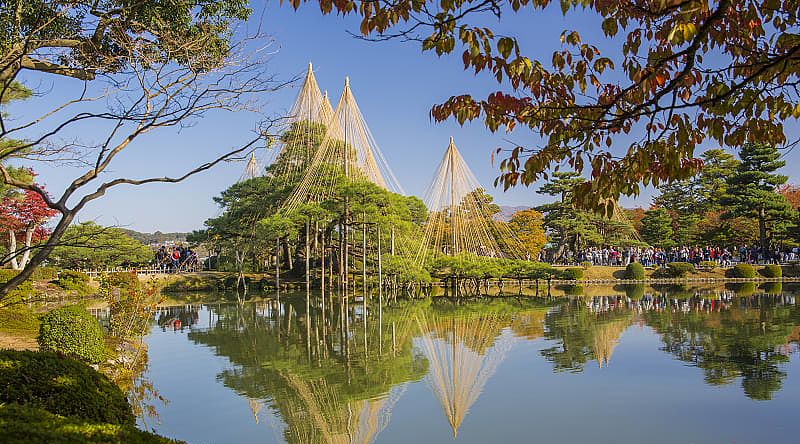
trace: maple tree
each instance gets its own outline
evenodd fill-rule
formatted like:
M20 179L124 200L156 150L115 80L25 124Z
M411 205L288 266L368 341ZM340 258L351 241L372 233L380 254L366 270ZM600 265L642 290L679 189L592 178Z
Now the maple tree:
M13 269L19 270L25 267L29 261L32 245L47 238L49 231L44 225L48 220L55 216L58 212L49 207L38 192L30 190L8 190L0 200L0 227L8 236L4 239L7 250L4 260L9 261Z
M797 32L800 2L793 0L738 1L714 0L451 0L439 2L412 0L334 2L330 0L317 0L322 13L359 14L361 34L372 41L396 38L420 42L423 50L442 55L460 53L465 68L493 76L500 88L483 98L466 94L454 96L432 108L431 115L436 122L451 118L461 123L481 118L490 131L527 127L542 140L512 148L500 165L499 181L505 188L537 181L564 164L589 176L572 196L576 204L610 212L620 194L637 195L643 185L656 185L696 174L704 164L695 154L696 146L710 139L723 147L739 147L747 142L780 145L787 143L784 121L800 116L800 97L795 87L800 81L800 37ZM548 19L544 9L560 6L563 13L595 17L606 39L587 41L581 36L590 32L567 29L559 36L561 47L547 57L527 57L515 36L496 33L486 25L488 16L498 19L524 13L531 28ZM603 54L599 45L609 43L615 48ZM293 7L299 8L302 0L290 0Z

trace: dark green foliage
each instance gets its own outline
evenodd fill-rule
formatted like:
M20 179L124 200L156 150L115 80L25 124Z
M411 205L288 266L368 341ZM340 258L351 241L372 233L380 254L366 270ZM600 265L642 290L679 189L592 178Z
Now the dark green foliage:
M561 271L561 279L570 280L579 280L583 278L584 272L584 268L570 267L572 268L567 268Z
M66 231L63 238L64 245L55 248L51 255L51 259L56 263L65 268L101 268L148 264L153 258L153 251L147 246L127 235L123 230L118 228L101 226L91 222L87 222L70 226Z
M756 278L756 271L752 265L743 263L744 264L738 264L734 266L731 272L732 277L739 278Z
M78 294L83 295L88 294L91 290L89 283L90 279L88 275L79 271L67 270L62 270L58 275L57 285L68 291L76 291Z
M625 278L635 280L641 280L645 279L645 270L642 264L637 262L632 262L627 265L625 272Z
M81 443L115 443L138 444L164 444L179 442L150 433L139 430L135 426L127 424L121 425L86 421L78 418L55 415L44 410L30 407L9 404L0 407L0 442L7 444L19 444L42 443L54 444Z
M645 292L645 284L629 284L624 286L624 290L627 297L633 300L639 300L644 296Z
M674 244L673 237L672 218L667 210L663 208L656 208L645 212L645 216L641 219L641 234L644 240L650 244L662 247L669 247Z
M672 262L667 264L667 268L670 276L676 278L684 277L688 274L697 272L693 264L686 262Z
M782 269L780 265L773 264L768 264L761 270L761 274L765 277L770 278L778 278L782 277Z
M741 216L756 219L759 224L759 236L761 248L767 249L776 236L784 235L795 217L794 211L783 195L776 192L778 186L785 184L788 178L784 175L776 174L776 171L785 166L786 162L781 159L781 154L776 147L767 145L745 144L741 149L740 154L741 162L734 173L727 180L728 193L722 201L727 209L726 217Z
M114 272L106 275L103 279L103 284L112 287L123 289L130 289L138 287L140 283L136 273L134 272Z
M83 307L74 305L55 309L42 316L39 334L37 340L42 350L55 352L90 363L100 363L105 357L104 338L98 323Z
M43 409L51 413L66 416L72 416L90 421L105 422L113 424L134 424L134 416L122 391L106 377L83 363L48 352L39 352L4 350L0 352L0 403L19 404Z

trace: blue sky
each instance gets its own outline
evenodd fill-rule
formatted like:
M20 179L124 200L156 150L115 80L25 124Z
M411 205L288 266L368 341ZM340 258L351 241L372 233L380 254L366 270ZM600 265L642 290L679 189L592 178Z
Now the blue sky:
M480 96L497 89L496 83L486 75L477 76L465 71L458 55L439 58L430 53L422 53L419 44L394 41L375 43L354 39L347 31L357 32L358 24L356 17L321 16L315 2L302 5L298 13L274 0L265 5L255 2L250 28L261 21L262 28L274 41L269 55L263 58L270 71L283 79L302 74L311 60L320 86L328 91L334 106L341 92L345 76L349 76L354 94L374 136L395 174L407 193L421 195L429 183L451 135L475 174L501 205L535 205L549 199L535 193L537 186L516 188L506 192L491 187L498 170L489 163L492 150L499 146L508 147L507 137L517 142L529 144L537 138L519 129L512 135L489 133L480 122L459 126L456 122L432 123L428 114L431 106L455 94L472 93ZM211 199L239 178L244 168L244 163L229 163L177 185L152 185L140 187L120 187L87 207L79 218L144 231L186 231L201 228L204 220L220 213ZM113 174L139 177L157 174L176 174L248 138L260 117L258 113L211 114L190 128L160 130L139 140L115 163ZM615 42L604 41L596 18L572 12L564 17L556 6L547 10L545 20L537 19L533 28L527 15L505 17L501 24L493 23L499 33L512 33L520 38L524 53L547 60L559 43L560 32L566 28L579 30L586 40L599 41L601 49L616 47ZM32 115L73 94L83 83L73 80L30 76L24 79L28 85L47 90L48 94L11 107L8 111L21 117ZM275 116L289 110L300 83L265 97L262 115ZM38 167L39 181L55 191L63 188L78 172L70 167ZM78 139L96 141L104 135L102 128L84 127L70 135ZM650 205L650 191L636 199L623 198L623 206ZM799 164L793 152L787 156L786 174L791 174Z

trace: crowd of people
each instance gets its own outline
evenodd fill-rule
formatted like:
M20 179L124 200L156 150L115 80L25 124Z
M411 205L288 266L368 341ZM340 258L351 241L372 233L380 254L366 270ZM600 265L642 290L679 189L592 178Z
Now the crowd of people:
M188 247L176 246L171 247L162 245L157 250L155 256L155 261L156 267L166 272L196 271L198 265L198 258L197 253Z
M585 262L600 266L626 266L632 262L638 262L645 266L663 266L671 262L687 262L698 265L702 262L714 262L720 266L731 266L735 263L752 263L763 264L792 262L800 259L800 251L797 247L791 248L785 248L763 249L756 245L744 245L737 247L703 246L687 246L667 248L649 247L591 247L584 250L575 255L567 251L562 257L555 260L556 263L571 264L579 264Z

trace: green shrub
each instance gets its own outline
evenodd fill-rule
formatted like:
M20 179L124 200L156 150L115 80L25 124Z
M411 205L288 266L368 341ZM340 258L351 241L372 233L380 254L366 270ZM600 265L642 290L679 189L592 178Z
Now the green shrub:
M698 265L699 267L710 270L713 270L717 268L718 264L716 261L700 261Z
M106 377L83 363L48 352L41 352L2 350L0 354L0 403L17 404L40 408L54 414L77 417L85 420L115 424L134 424L134 416L125 396L119 388Z
M689 273L695 273L696 270L693 264L686 262L672 262L667 264L667 268L670 276L676 278L685 277Z
M775 281L771 282L766 282L760 286L764 293L772 295L780 295L783 291L783 283L779 281Z
M778 278L782 277L782 269L780 265L774 264L768 264L761 270L761 274L765 277L770 278Z
M592 267L592 263L588 261L584 261L580 263L581 267L585 270L587 270Z
M637 262L632 262L627 265L625 272L625 278L633 280L641 280L645 279L645 270L642 264Z
M56 283L58 286L68 291L76 291L78 294L83 295L88 294L91 290L89 283L90 279L88 275L79 271L69 270L62 270L59 274Z
M27 280L22 283L14 290L10 292L7 300L22 298L28 298L32 297L36 294L31 281ZM18 274L19 274L19 270L4 269L0 269L0 285L7 282Z
M58 269L55 267L39 267L34 270L32 277L33 280L38 280L53 281L58 278Z
M747 263L743 263L735 265L731 271L732 277L737 278L756 278L756 272L753 266Z
M113 443L148 444L165 444L179 442L150 433L139 430L135 426L92 422L88 422L79 418L59 416L37 408L14 405L0 406L0 442L9 444L50 443Z
M42 316L39 334L37 340L41 349L45 351L53 351L63 355L90 363L99 363L105 358L104 338L97 320L93 317L81 306L65 306L51 311Z
M584 272L584 268L573 267L562 270L561 275L561 279L568 280L579 280L583 278Z
M134 272L113 272L103 276L103 284L112 287L123 289L127 289L136 288L140 283L137 274Z
M639 300L644 296L645 292L645 285L640 283L638 284L630 284L624 285L624 290L627 297L633 300Z

